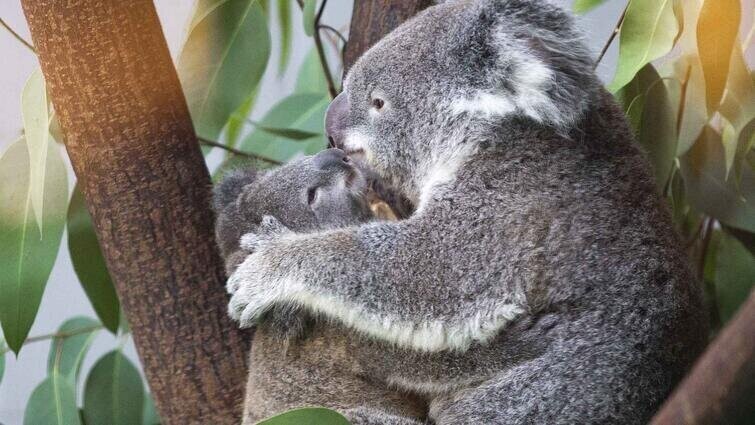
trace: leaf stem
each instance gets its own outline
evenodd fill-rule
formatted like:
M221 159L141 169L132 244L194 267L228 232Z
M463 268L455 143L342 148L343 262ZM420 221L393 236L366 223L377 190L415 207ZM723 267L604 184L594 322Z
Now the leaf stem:
M209 140L200 137L196 137L202 145L220 148L239 156L256 159L273 164L280 165L282 164L282 162L256 154L251 153L242 151L220 143L215 141Z
M36 54L36 52L35 48L15 31L1 18L0 19L0 25L1 25L13 36L26 47L31 51Z
M594 64L594 69L597 69L598 65L601 61L605 55L608 49L616 37L619 33L627 12L629 1L627 3L614 28L614 29L603 47L599 55Z
M94 326L85 327L70 331L66 332L60 332L40 335L32 337L27 338L22 344L25 345L46 340L62 338L66 338L77 335L90 332L97 330L104 329L103 325L98 325ZM0 356L10 351L10 348L0 347Z
M317 51L325 76L328 88L328 91L331 98L335 98L338 94L327 60L324 49L320 32L321 27L320 21L327 3L327 0L322 0L320 7L316 15L314 24L315 30L313 35Z

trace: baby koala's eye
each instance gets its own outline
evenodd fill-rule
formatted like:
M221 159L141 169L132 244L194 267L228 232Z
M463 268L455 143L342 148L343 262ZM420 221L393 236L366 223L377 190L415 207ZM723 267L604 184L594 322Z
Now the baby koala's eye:
M310 206L317 200L318 194L318 188L316 187L312 187L308 189L307 194L307 199L308 203Z
M373 98L371 102L373 109L374 107L377 111L378 110L382 109L385 103L383 99L379 98L375 97L377 98Z

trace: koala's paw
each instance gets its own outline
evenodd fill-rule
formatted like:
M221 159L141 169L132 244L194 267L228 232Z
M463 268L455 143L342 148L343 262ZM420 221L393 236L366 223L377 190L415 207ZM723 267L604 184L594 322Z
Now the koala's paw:
M263 247L271 241L291 232L289 229L274 217L269 215L265 215L255 232L251 232L243 235L240 241L241 248L253 252Z
M248 327L257 323L264 313L270 309L276 302L282 300L285 293L285 288L281 281L273 277L270 273L266 273L267 264L263 256L264 251L258 251L248 256L244 261L229 278L227 284L227 290L232 295L228 309L230 317L240 323L241 327Z

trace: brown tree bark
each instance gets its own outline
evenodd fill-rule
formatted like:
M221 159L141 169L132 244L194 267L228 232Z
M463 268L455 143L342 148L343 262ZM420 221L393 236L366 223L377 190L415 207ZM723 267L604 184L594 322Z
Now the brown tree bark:
M752 291L748 299L742 306L737 314L720 333L697 362L693 369L670 397L652 421L652 425L689 425L722 424L731 425L752 423L755 413L755 291Z
M67 151L85 196L109 270L113 278L160 415L166 424L211 423L239 423L249 339L227 318L223 266L213 241L213 217L210 207L211 183L153 3L148 0L21 0L56 113L63 130Z
M420 11L432 4L432 0L355 0L354 3L348 42L344 54L344 74L363 53L393 29Z

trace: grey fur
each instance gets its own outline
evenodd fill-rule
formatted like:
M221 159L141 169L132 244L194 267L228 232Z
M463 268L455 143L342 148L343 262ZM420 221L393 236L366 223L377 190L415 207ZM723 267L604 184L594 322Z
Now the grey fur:
M248 327L275 305L295 305L335 320L376 340L396 344L392 350L363 348L358 354L370 359L371 372L402 389L425 395L430 404L430 418L437 423L645 424L703 347L708 333L700 290L656 188L645 157L634 142L624 116L592 72L592 62L568 14L547 2L531 0L466 0L435 5L403 25L367 52L352 68L345 82L346 90L327 117L329 130L337 145L364 159L417 206L416 214L401 222L379 222L303 234L254 232L255 249L229 278L230 315ZM385 102L379 111L373 104L376 96Z
M417 425L426 416L427 406L422 399L391 387L386 382L370 376L357 353L365 346L376 347L364 341L355 332L338 325L314 318L292 305L279 305L269 312L254 334L250 358L250 366L244 408L244 424L250 424L289 409L306 406L324 406L340 410L355 424L372 424ZM372 217L364 198L364 173L350 165L339 164L339 151L329 150L312 157L303 158L268 172L240 169L225 176L214 189L214 203L217 213L216 236L230 274L253 247L254 241L244 240L243 247L239 244L240 236L264 224L268 233L287 232L287 228L267 214L276 214L292 229L299 231L321 230L370 221ZM319 186L321 199L309 206L307 191Z

